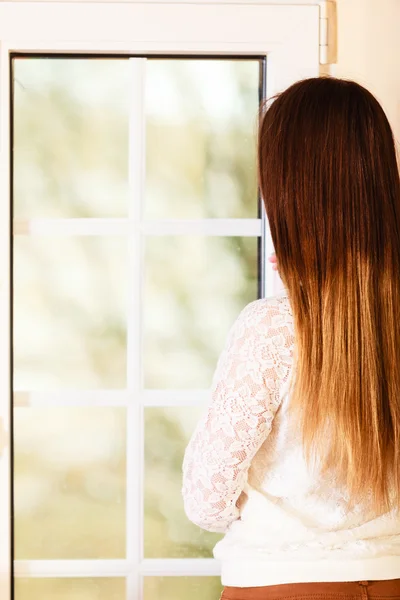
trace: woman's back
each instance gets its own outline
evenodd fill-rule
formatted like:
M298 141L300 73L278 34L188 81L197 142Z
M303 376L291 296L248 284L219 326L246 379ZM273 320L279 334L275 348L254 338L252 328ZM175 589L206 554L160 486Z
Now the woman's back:
M400 574L400 515L396 509L379 517L362 503L351 506L347 493L337 483L334 473L323 475L307 463L303 453L301 428L289 411L290 387L295 368L295 344L293 316L288 296L284 293L274 298L258 300L247 306L234 326L214 377L212 409L199 424L185 455L183 496L188 517L203 528L227 533L215 549L215 557L222 561L222 581L231 586L263 586L294 582L382 579L394 579ZM248 463L265 427L271 428L269 435ZM245 405L239 405L242 396L246 398Z

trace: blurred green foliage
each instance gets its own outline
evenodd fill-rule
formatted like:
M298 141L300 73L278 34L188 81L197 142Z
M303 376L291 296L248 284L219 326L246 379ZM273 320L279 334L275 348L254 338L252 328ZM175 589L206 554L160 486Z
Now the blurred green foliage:
M19 600L89 600L120 600L125 598L125 581L121 578L98 578L94 579L86 578L70 578L66 579L60 578L37 579L17 578L15 584L15 597Z
M219 600L222 591L222 587L218 578L212 577L146 577L144 581L144 591L143 600L154 600L158 599L177 600L186 600L190 599Z
M23 232L25 219L48 217L77 218L127 217L129 212L129 119L131 72L128 60L38 59L14 59L14 212ZM146 90L146 193L144 210L145 218L257 218L257 196L255 174L255 128L258 99L258 61L149 60ZM127 370L138 368L126 359L129 268L126 240L108 237L37 238L16 236L14 246L14 388L25 391L109 390L126 388ZM57 559L124 558L127 538L132 532L126 530L126 446L127 424L125 409L109 407L71 408L19 408L15 410L15 547L17 559ZM257 239L232 237L211 238L186 236L147 238L144 250L143 297L143 373L134 373L149 389L207 389L228 329L242 307L257 296ZM144 415L144 558L209 558L218 536L201 531L186 520L181 501L181 467L184 449L200 413L192 408L145 408ZM15 600L125 600L125 582L118 578L17 579ZM221 587L217 577L150 577L144 580L144 600L218 599ZM137 486L138 475L129 473L130 485Z

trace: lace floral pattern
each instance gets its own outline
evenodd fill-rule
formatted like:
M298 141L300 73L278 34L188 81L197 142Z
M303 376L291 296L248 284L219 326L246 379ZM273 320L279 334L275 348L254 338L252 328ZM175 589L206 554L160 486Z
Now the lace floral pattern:
M190 520L207 530L224 533L231 523L239 518L240 497L246 484L249 468L254 457L270 433L274 417L280 407L282 386L288 381L292 367L294 342L293 321L287 297L283 295L272 299L255 301L244 309L230 331L225 347L218 362L212 385L210 406L197 427L186 450L183 468L183 495L186 514Z

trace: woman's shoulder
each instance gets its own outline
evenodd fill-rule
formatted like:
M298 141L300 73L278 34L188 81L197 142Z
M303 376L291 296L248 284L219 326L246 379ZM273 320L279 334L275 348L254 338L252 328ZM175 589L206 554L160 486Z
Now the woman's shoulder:
M263 324L267 326L279 326L280 323L293 324L293 317L288 295L285 290L278 294L256 300L248 304L243 310L240 317L250 325Z
M268 340L273 340L275 344L287 347L292 345L294 341L294 328L292 312L288 296L286 292L282 292L273 296L262 298L249 303L242 311L237 319L235 328L237 337L255 338L268 344Z

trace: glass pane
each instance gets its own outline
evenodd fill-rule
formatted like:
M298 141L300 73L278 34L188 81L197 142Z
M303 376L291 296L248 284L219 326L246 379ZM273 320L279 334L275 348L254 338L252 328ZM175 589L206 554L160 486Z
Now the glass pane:
M125 580L121 578L69 578L57 579L53 578L39 579L20 578L15 580L15 600L125 600Z
M219 578L215 577L146 577L144 580L144 600L219 600L222 591L222 587Z
M146 271L144 306L145 350L144 355L145 385L149 388L208 388L229 328L247 302L257 299L257 238L182 236L177 237L154 237L147 240L145 261Z
M14 237L14 385L15 389L36 390L71 388L116 388L125 386L126 376L126 319L127 241L121 238L71 237L58 238Z
M72 559L95 558L123 558L125 554L125 526L126 420L125 408L63 408L15 408L14 425L14 470L15 550L17 559Z
M184 513L181 493L182 483L182 464L184 452L192 432L201 414L201 410L191 408L145 408L145 509L144 550L146 558L178 558L211 557L213 548L221 536L203 531L188 521Z
M146 92L146 217L158 218L257 217L256 152L256 137L259 100L259 61L211 60L148 60L147 65Z
M123 216L127 214L128 183L128 172L129 64L128 60L44 58L17 58L13 60L14 76L14 196L15 214L16 218L49 217L84 217Z

